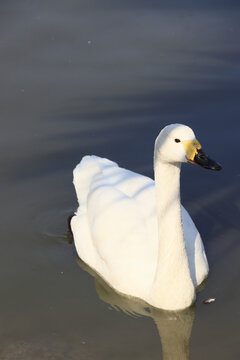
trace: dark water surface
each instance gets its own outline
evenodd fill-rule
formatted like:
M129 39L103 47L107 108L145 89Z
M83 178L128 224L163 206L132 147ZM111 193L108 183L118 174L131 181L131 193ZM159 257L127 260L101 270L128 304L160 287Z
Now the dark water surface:
M185 359L170 352L179 346L175 339L182 339L186 357L191 328L190 359L239 359L240 297L239 281L240 271L240 197L239 192L240 168L239 164L240 94L240 1L180 1L132 1L22 0L18 1L2 1L0 5L1 97L1 150L0 155L2 222L1 226L0 277L0 360L162 359L159 332L166 350L164 359ZM146 316L134 317L113 308L119 300L112 300L96 293L93 278L79 266L74 246L68 243L66 219L77 207L72 181L72 169L84 154L95 154L115 160L122 166L152 177L152 156L154 139L164 125L177 122L184 123L192 127L207 153L222 164L224 169L218 174L188 164L182 168L182 200L197 225L205 244L211 271L205 288L198 296L196 308L184 315L176 315L175 324L166 336L166 319L163 314L140 309ZM216 298L215 304L205 305L201 301L210 297Z

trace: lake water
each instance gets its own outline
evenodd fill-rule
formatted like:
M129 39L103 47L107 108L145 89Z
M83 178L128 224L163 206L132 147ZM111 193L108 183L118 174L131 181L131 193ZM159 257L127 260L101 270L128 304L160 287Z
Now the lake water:
M190 359L202 359L235 360L240 358L239 340L240 302L239 280L240 272L240 195L239 139L240 51L240 4L236 1L181 1L181 7L178 1L102 1L46 0L2 1L0 5L1 29L0 43L1 55L1 150L0 155L2 223L1 227L0 276L0 360L163 359L160 338L163 344L164 360L187 360L190 348ZM182 167L182 201L194 220L203 238L210 266L210 275L203 291L198 294L196 306L185 313L172 315L172 321L161 311L155 312L144 305L129 302L121 307L123 300L112 294L79 265L74 245L69 243L67 235L67 218L77 207L72 180L72 170L84 154L96 154L117 161L120 165L152 177L152 157L154 140L161 128L170 123L183 123L192 127L205 151L223 166L222 172L211 172L189 164ZM206 305L201 302L210 297L217 298L215 303ZM136 312L142 315L136 316L128 315Z

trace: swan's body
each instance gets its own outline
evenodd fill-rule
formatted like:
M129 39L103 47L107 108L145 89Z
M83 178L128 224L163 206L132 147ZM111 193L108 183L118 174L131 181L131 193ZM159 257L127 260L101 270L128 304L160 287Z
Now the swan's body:
M206 277L208 273L208 264L200 235L186 210L180 205L179 184L181 162L165 162L163 151L159 156L159 150L169 144L162 144L162 140L169 136L169 130L178 132L178 136L187 137L187 141L195 139L191 129L182 125L171 125L163 138L163 130L156 141L155 150L155 182L149 178L119 167L115 162L95 156L85 156L74 170L74 184L80 206L71 222L71 226L77 251L81 259L94 269L113 287L122 293L141 298L156 307L171 310L183 309L191 305L195 298L195 289Z

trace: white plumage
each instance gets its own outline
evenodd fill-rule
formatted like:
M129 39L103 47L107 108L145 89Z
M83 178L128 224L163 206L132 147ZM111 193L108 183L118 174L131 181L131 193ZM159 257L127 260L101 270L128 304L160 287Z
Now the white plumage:
M122 168L110 160L94 156L85 156L74 170L74 184L79 204L79 208L71 221L71 226L77 251L80 258L99 273L113 288L125 294L141 298L154 306L170 310L179 310L191 305L195 298L195 289L206 277L208 273L208 264L200 235L186 210L180 205L179 182L181 162L187 161L186 154L183 144L189 141L193 141L195 137L191 129L183 125L176 124L164 128L156 140L154 164L155 174L155 182L147 177ZM180 138L182 143L175 143L174 138Z

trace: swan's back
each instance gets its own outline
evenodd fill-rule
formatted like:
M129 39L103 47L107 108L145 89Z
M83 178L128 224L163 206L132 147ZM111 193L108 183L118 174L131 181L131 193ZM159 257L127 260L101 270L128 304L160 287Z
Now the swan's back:
M87 198L94 190L101 187L103 188L108 186L119 190L124 195L133 199L138 202L138 205L143 207L143 209L145 216L150 216L154 214L156 210L155 192L154 181L147 177L128 170L123 168L120 168L117 163L104 158L101 158L93 155L91 156L85 156L74 170L73 175L74 175L73 180L79 204L81 206L86 204Z

